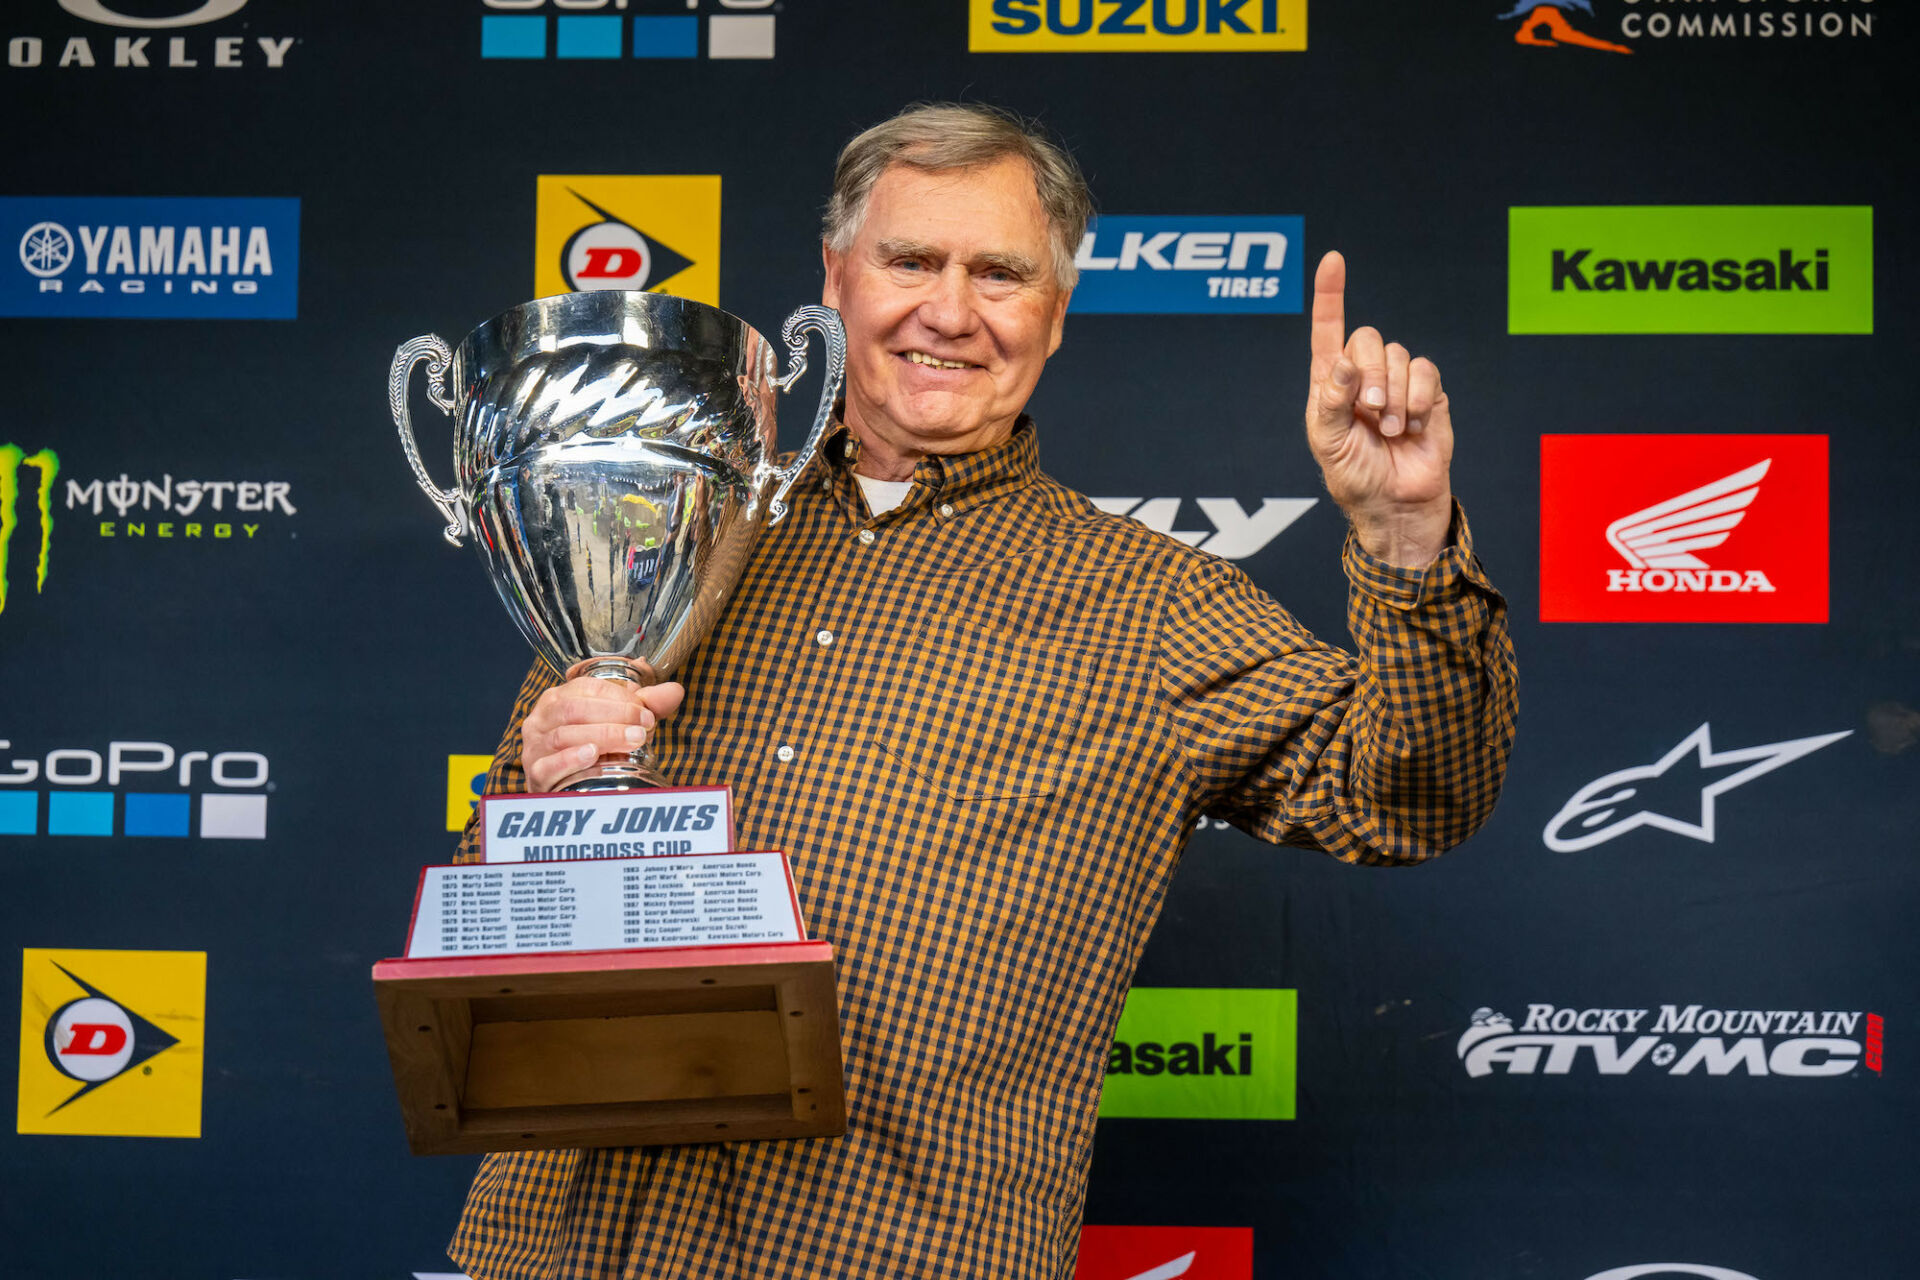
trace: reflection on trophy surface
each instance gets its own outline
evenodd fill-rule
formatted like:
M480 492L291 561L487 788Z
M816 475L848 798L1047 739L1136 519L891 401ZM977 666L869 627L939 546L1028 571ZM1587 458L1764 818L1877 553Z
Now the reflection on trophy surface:
M777 376L772 345L744 321L713 307L657 293L598 291L528 301L475 328L453 353L433 334L416 338L398 348L390 373L390 404L415 476L447 518L450 542L472 532L500 597L523 634L556 672L651 684L669 677L709 632L735 585L759 531L784 517L786 495L810 459L831 416L844 368L844 335L836 312L816 305L797 309L783 327L790 369ZM776 398L805 372L806 332L821 333L828 353L824 387L810 435L788 468L776 466ZM455 489L439 490L418 457L406 401L411 369L426 361L429 398L454 418ZM627 755L610 755L561 781L558 790L589 791L663 785L650 753L643 747Z

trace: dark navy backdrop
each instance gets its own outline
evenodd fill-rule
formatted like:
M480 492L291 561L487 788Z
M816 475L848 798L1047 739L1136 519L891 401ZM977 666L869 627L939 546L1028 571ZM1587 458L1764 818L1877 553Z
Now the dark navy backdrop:
M1108 214L1303 217L1305 265L1338 247L1350 261L1349 315L1437 359L1456 407L1456 479L1482 558L1510 601L1523 676L1523 727L1501 808L1468 846L1418 872L1363 872L1212 829L1196 837L1137 982L1300 991L1297 1120L1102 1122L1087 1210L1090 1223L1253 1227L1256 1276L1586 1279L1608 1269L1677 1259L1770 1280L1908 1275L1916 1236L1914 1000L1916 616L1912 401L1913 174L1892 146L1912 131L1913 16L1888 3L1730 0L1658 11L1868 15L1871 35L1638 39L1632 55L1516 44L1503 2L1316 4L1304 52L970 54L965 1L776 0L773 59L482 58L482 18L531 15L472 0L255 0L217 21L151 30L103 24L80 1L12 0L0 15L0 196L279 197L299 200L297 319L0 318L0 443L59 454L46 585L36 592L36 473L22 467L0 640L0 770L120 740L266 755L272 767L263 840L50 835L43 797L30 830L0 836L0 946L208 953L203 1135L198 1140L0 1133L0 1275L392 1278L437 1269L474 1161L407 1155L366 973L398 948L416 867L443 857L447 755L491 751L527 654L468 553L447 548L395 445L382 390L394 345L425 330L450 338L533 293L537 175L722 175L720 304L767 330L820 288L816 225L837 146L913 98L975 97L1039 115L1077 151ZM1540 435L1737 432L1830 436L1831 620L1824 624L1539 624ZM1506 212L1512 205L1872 205L1876 296L1871 336L1508 336ZM1321 489L1298 429L1308 354L1304 316L1075 316L1033 403L1047 468L1088 494L1180 497L1179 528L1206 530L1194 498L1316 497ZM1458 1044L1480 1010L1522 1021L1538 1003L1578 1010L1677 1007L1874 1012L1885 1058L1829 1077L1598 1070L1588 1049L1565 1071L1467 1073ZM1550 852L1541 832L1581 786L1657 759L1703 722L1724 751L1852 729L1852 735L1720 796L1712 842L1645 828L1575 854ZM103 537L66 487L122 477L284 482L293 509L259 512L253 536ZM1344 636L1339 515L1324 500L1241 565L1324 635ZM1600 0L1566 20L1610 39L1655 5ZM104 12L177 18L190 0L115 0ZM735 16L717 2L635 4L632 14ZM114 39L147 35L147 67L113 65Z

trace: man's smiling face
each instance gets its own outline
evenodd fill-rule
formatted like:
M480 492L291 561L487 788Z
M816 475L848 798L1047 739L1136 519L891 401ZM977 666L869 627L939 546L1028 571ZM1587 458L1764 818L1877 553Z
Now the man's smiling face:
M864 440L901 459L979 451L1006 439L1060 338L1069 294L1056 283L1048 225L1026 161L1011 156L983 167L934 173L894 164L876 180L852 245L844 254L826 250L824 302L840 311L847 333L846 421Z

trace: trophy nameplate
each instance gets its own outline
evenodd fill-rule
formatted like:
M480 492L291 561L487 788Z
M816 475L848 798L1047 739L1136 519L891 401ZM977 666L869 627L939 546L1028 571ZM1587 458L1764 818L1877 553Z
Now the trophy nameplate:
M479 799L477 832L484 861L492 863L565 861L586 858L632 858L728 852L734 848L731 788L658 788L645 790L486 795Z

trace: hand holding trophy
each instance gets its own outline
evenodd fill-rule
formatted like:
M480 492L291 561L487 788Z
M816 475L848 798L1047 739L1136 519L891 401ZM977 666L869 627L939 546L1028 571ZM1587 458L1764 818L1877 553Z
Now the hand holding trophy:
M405 957L377 963L374 978L410 1143L417 1153L628 1145L829 1135L845 1131L832 947L807 937L784 853L731 851L731 794L724 788L668 789L649 750L605 754L556 781L551 794L481 799L483 866L432 866L423 870ZM713 307L657 293L594 291L532 300L480 325L453 350L430 334L401 345L388 375L391 410L415 477L446 518L449 542L472 536L500 598L522 633L555 672L647 687L670 676L713 628L763 530L778 523L831 418L845 368L845 337L837 312L808 305L787 319L788 372L777 376L772 345L746 323ZM776 464L776 398L804 373L809 332L826 343L825 383L809 436L788 467ZM421 461L407 404L412 369L425 362L430 400L454 419L454 488L439 489ZM685 816L664 827L661 813L697 814L704 839L640 840L640 833L688 830Z

